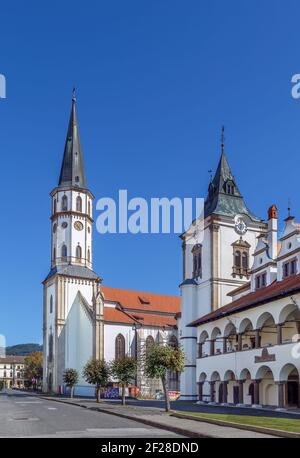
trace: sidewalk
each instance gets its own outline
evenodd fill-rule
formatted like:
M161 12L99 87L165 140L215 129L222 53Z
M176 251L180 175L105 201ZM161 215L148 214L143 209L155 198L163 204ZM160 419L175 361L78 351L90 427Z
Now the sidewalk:
M194 420L178 418L164 412L164 410L154 407L144 407L128 405L124 407L120 405L103 401L98 404L94 400L60 397L43 396L44 399L71 404L81 407L99 411L100 412L133 420L158 428L168 430L189 438L276 438L272 434L240 429L229 426L221 426L216 424Z

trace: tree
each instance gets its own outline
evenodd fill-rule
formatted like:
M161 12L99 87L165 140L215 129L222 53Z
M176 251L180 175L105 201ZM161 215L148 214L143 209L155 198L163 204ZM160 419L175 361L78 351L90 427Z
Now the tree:
M68 368L64 370L63 376L63 380L66 385L66 386L70 387L71 391L70 393L70 397L73 398L73 395L74 387L78 382L79 377L78 373L76 369Z
M170 402L168 390L167 375L167 371L171 371L182 372L184 368L184 353L180 348L167 345L163 346L158 344L153 344L149 349L146 355L145 364L145 371L147 375L152 378L157 378L161 379L162 384L165 398L165 410L168 412L170 409Z
M41 352L34 352L29 355L25 357L24 363L25 367L24 371L25 377L30 383L36 387L38 386L39 382L41 382L43 375L43 353Z
M125 357L120 359L116 359L112 362L111 366L111 370L112 374L118 381L122 388L122 405L125 405L125 389L131 381L135 378L137 370L137 362L136 358L125 355Z
M96 398L98 403L100 401L101 387L105 386L108 383L110 375L110 370L108 365L105 360L101 360L91 359L85 366L83 370L83 375L86 381L91 384L96 385Z

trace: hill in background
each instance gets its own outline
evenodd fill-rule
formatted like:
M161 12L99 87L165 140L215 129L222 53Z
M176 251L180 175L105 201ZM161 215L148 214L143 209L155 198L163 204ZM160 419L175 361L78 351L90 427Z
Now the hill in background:
M35 343L27 343L25 344L20 344L6 347L6 355L22 356L26 356L33 352L39 351L43 351L43 346Z

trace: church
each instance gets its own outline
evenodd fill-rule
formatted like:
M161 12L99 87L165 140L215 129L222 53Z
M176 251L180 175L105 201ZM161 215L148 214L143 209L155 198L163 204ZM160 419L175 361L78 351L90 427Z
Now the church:
M51 268L43 283L43 333L44 365L43 392L61 392L63 388L63 373L66 368L76 369L79 374L79 381L75 389L75 395L94 395L94 387L86 383L82 376L83 367L91 358L104 359L108 362L116 358L121 358L126 354L136 357L138 361L142 360L149 347L155 342L163 344L178 345L177 334L177 316L180 311L180 297L117 288L102 285L102 278L93 269L93 203L94 197L87 185L82 148L80 142L75 95L73 95L71 111L58 185L51 192ZM154 397L161 389L159 381L147 378L140 364L134 385L141 396ZM177 373L169 373L169 389L179 391L179 377Z
M197 231L188 231L182 235L183 271L183 280L180 286L182 297L182 310L178 318L181 344L185 352L185 370L181 376L181 399L193 400L199 403L261 407L268 406L281 410L300 407L300 226L288 211L283 232L278 236L278 225L277 206L273 205L268 208L266 221L259 218L248 209L229 166L222 141L221 157L214 177L210 182L204 210L204 234L201 240L197 240Z

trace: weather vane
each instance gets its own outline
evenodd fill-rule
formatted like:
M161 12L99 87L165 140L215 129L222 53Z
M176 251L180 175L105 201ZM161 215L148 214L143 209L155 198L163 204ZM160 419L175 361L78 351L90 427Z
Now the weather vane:
M291 215L291 200L292 199L288 198L288 209L287 207L288 213L288 217L292 216Z
M72 96L72 100L75 101L76 101L76 91L75 87L73 87Z

